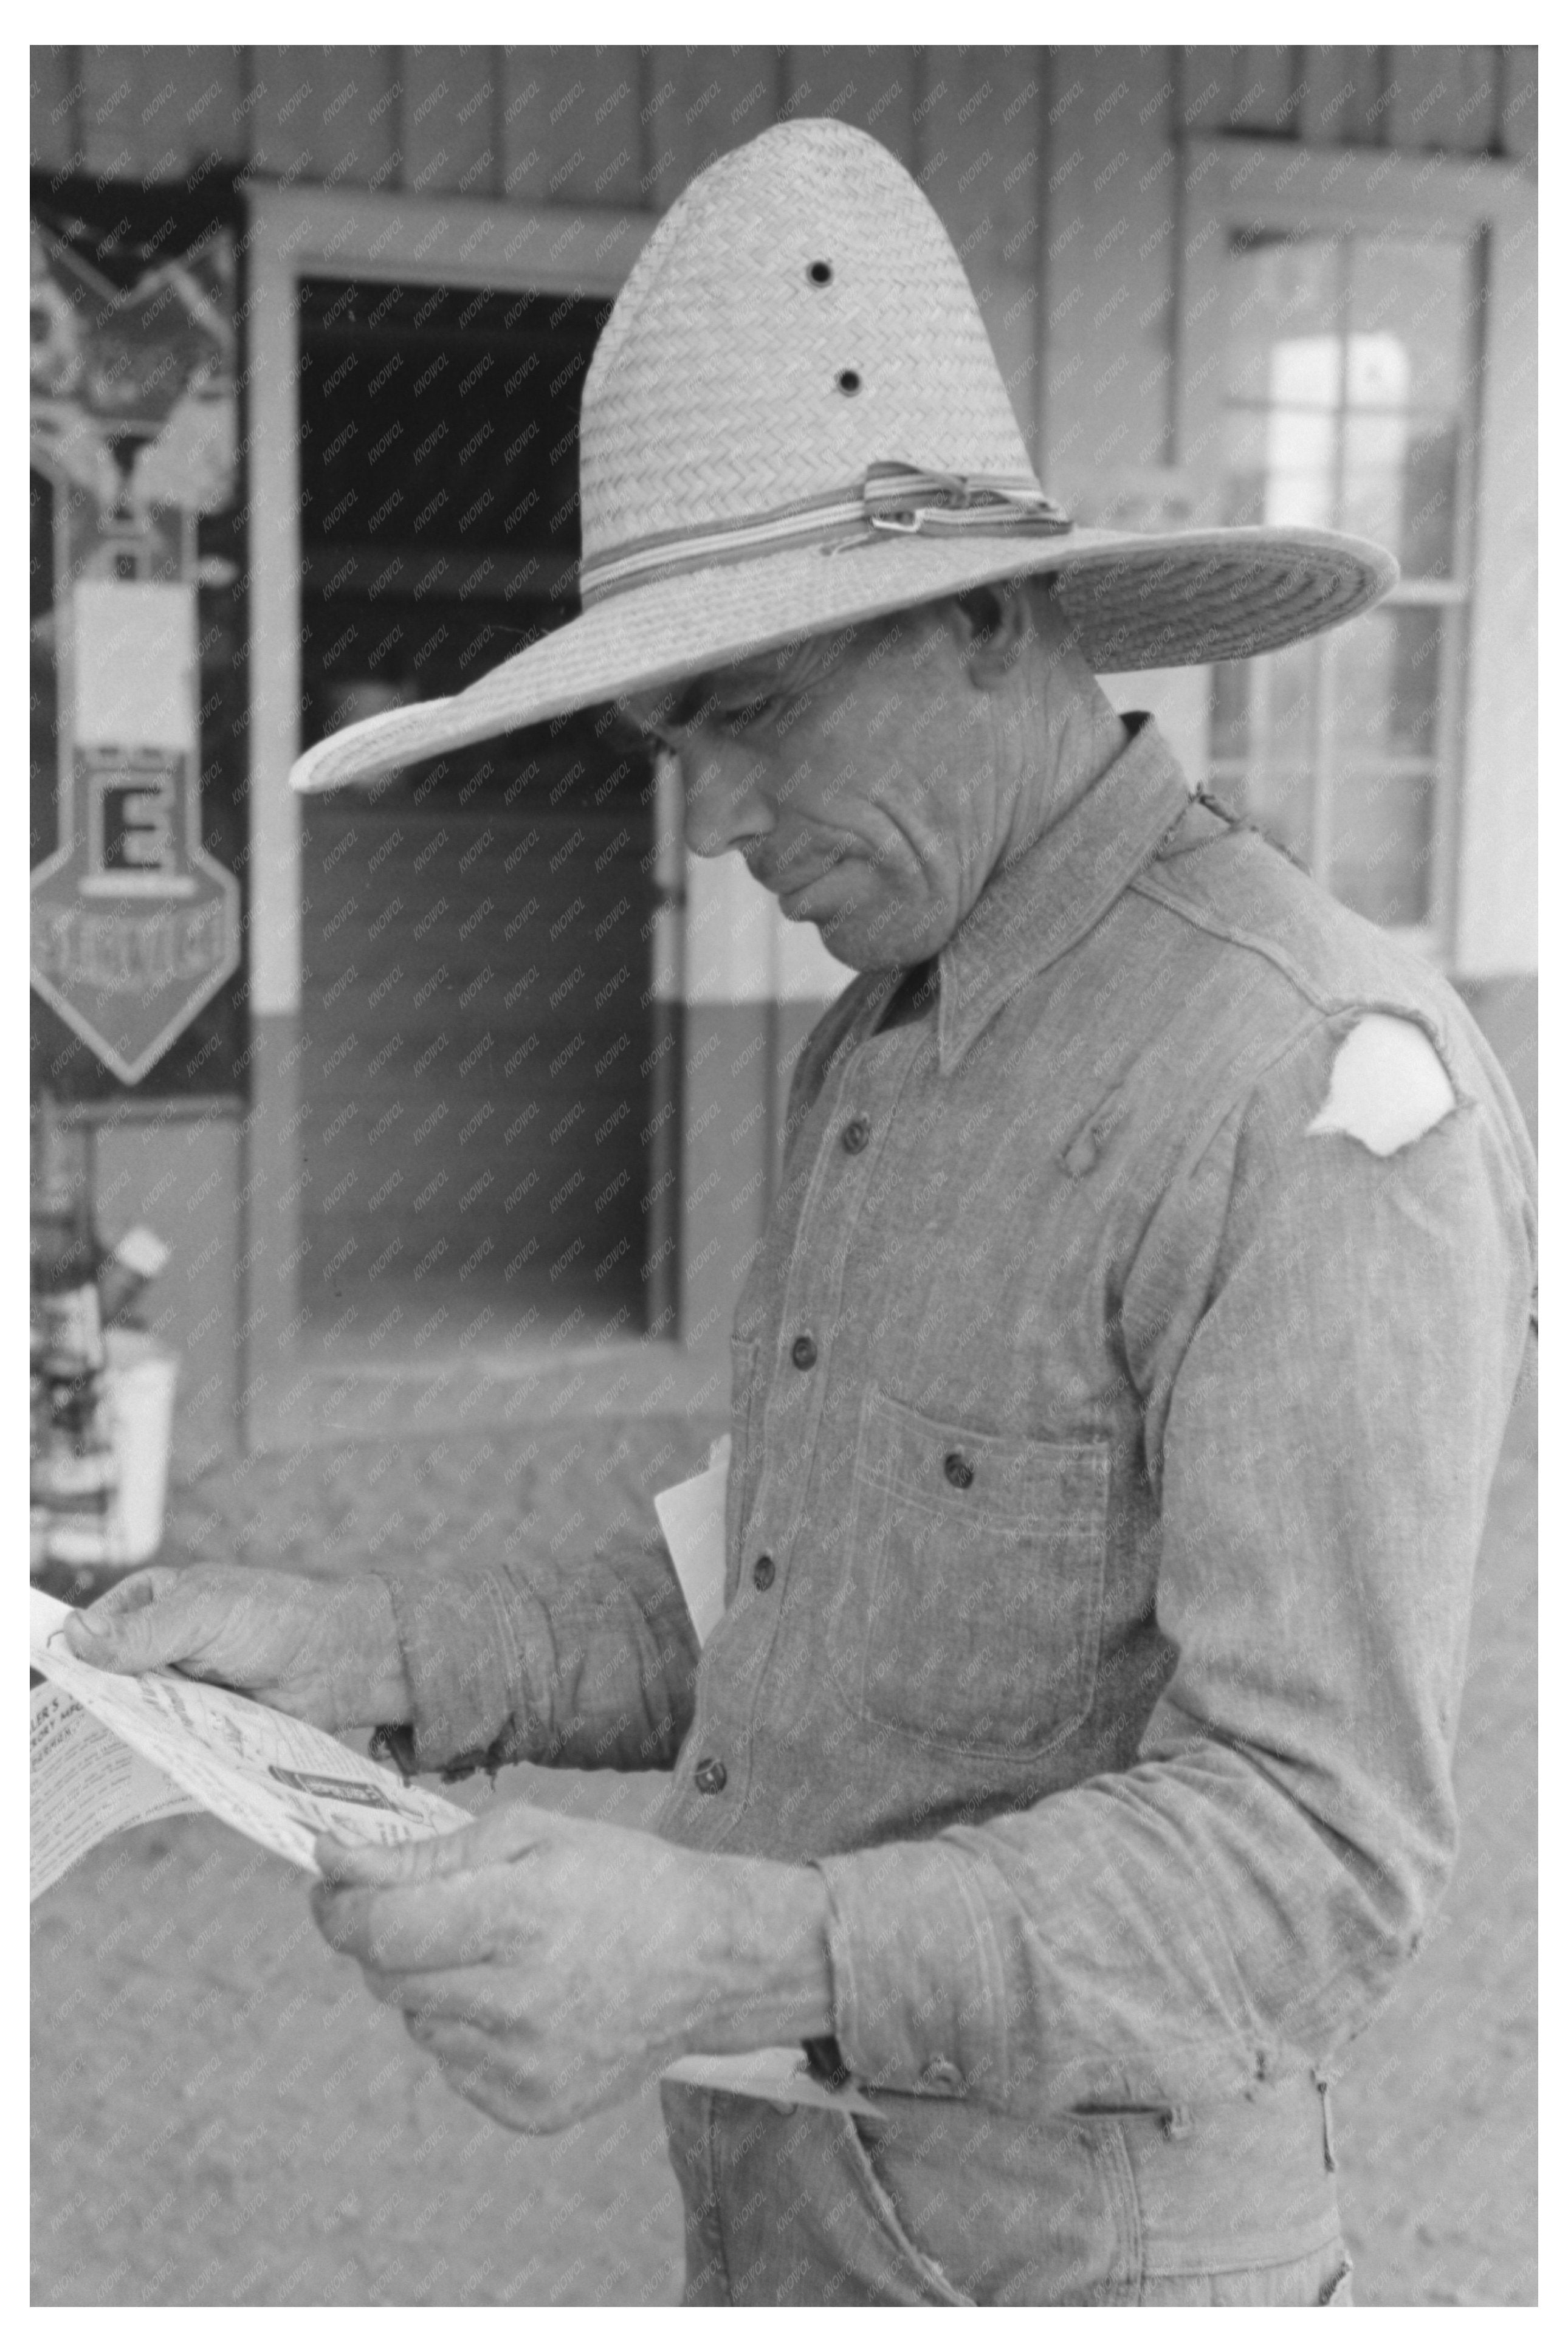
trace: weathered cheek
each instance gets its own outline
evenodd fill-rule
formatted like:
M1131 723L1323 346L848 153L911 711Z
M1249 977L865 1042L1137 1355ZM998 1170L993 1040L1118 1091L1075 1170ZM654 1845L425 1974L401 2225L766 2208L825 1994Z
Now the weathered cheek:
M770 787L770 763L762 756L741 746L696 741L679 755L684 803L683 830L686 841L694 855L710 856L722 854L739 839L771 831L775 824L775 794Z

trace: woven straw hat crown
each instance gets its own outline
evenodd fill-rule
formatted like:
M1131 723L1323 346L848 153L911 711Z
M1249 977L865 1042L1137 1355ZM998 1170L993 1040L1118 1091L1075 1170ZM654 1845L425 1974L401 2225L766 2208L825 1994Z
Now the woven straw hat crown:
M931 205L893 156L868 135L826 119L772 130L710 167L670 210L638 260L615 308L585 381L580 442L584 566L627 543L743 520L793 501L854 488L874 465L897 462L932 472L1036 479L965 270Z
M310 748L292 768L299 790L322 790L777 646L997 579L1046 572L1086 659L1101 671L1245 658L1338 624L1376 602L1398 574L1387 551L1338 532L1284 526L1134 532L1074 525L1037 480L963 266L930 203L895 158L868 135L826 119L776 127L705 170L655 230L615 305L584 383L580 440L581 612L452 696L371 717Z

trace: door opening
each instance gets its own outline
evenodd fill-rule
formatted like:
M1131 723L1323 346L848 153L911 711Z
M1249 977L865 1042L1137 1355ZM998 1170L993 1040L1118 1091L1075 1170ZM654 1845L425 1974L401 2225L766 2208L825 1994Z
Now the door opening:
M372 786L310 798L301 809L299 1304L306 1345L337 1361L595 1342L668 1328L675 1120L660 1112L676 1059L660 1043L668 1018L654 990L658 845L655 778L602 712L587 712L423 763ZM299 285L303 743L372 710L450 693L576 612L576 434L582 380L606 310L601 301L450 286L306 278Z

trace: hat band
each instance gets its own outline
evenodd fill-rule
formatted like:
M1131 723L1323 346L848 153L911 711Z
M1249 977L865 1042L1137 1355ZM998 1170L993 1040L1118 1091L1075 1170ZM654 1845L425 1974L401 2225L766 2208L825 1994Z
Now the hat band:
M584 557L580 573L580 598L584 607L650 581L804 545L818 545L826 552L870 541L875 533L951 535L997 530L1060 534L1072 530L1071 519L1027 476L947 476L885 463L870 467L860 488L827 492L732 521L709 524L695 531L670 531L624 543L601 556Z

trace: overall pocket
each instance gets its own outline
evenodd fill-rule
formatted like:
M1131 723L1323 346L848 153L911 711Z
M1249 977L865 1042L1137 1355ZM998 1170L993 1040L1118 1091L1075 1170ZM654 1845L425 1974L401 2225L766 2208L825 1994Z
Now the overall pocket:
M981 1758L1039 1754L1067 1739L1087 1717L1098 1667L1109 1484L1109 1449L1102 1441L1066 1443L993 1435L926 1417L871 1387L861 1407L844 1575L829 1622L831 1671L844 1696L868 1719Z
M917 2302L944 2306L973 2307L972 2298L959 2289L936 2261L919 2245L910 2232L881 2175L861 2118L849 2115L843 2118L846 2130L842 2144L851 2174L864 2201L864 2216L884 2239L889 2252L907 2272Z

